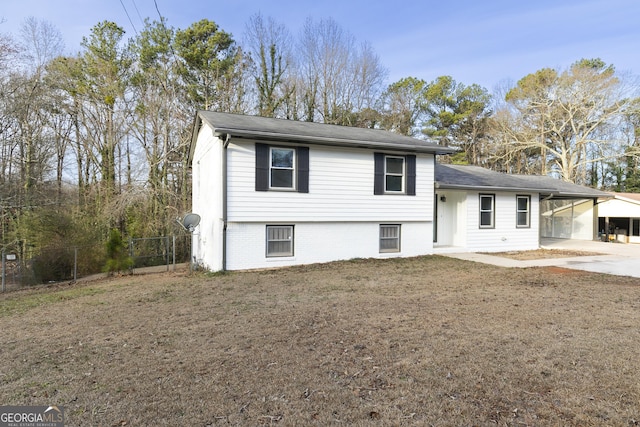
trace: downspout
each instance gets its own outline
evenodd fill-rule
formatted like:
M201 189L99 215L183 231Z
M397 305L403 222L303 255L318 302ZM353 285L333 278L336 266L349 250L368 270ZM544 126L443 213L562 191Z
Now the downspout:
M228 152L228 147L231 138L229 134L222 134L220 136L223 141L222 171L222 219L223 223L222 236L222 271L226 271L227 251L227 166L228 160L227 156Z

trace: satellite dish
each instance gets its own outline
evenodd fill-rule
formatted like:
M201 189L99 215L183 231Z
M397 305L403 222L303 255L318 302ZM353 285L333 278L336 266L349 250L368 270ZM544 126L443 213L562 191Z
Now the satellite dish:
M190 232L192 232L199 223L201 218L198 214L193 213L189 213L184 216L184 217L181 222L181 224L184 228Z

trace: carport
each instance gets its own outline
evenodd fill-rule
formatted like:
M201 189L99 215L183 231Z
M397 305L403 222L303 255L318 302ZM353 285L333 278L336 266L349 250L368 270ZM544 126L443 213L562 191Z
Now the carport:
M640 194L632 193L611 193L611 197L601 202L598 207L598 228L603 241L614 241L624 243L640 243Z
M595 240L598 236L598 201L607 199L611 197L609 193L546 176L536 175L518 175L518 178L528 181L532 184L545 189L540 192L540 238L553 238L587 240Z

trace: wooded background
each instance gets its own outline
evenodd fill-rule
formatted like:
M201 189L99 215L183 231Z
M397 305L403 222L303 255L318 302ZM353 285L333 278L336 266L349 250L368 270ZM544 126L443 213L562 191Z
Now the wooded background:
M78 54L65 56L61 32L45 20L26 19L19 34L0 34L0 241L4 249L18 253L21 258L63 247L83 247L106 241L112 230L134 238L175 234L176 219L190 210L190 179L187 158L191 128L196 111L201 109L343 125L385 129L461 149L445 161L473 164L509 173L543 174L605 190L640 192L638 129L640 125L640 106L636 76L622 75L600 59L577 59L568 69L539 69L513 83L506 82L491 92L476 84L465 85L446 75L429 82L413 75L390 83L383 63L369 43L358 40L334 21L308 19L299 34L291 34L285 25L259 14L247 21L245 31L239 40L206 18L184 29L174 29L166 19L145 22L144 28L129 39L115 22L99 22L83 40Z

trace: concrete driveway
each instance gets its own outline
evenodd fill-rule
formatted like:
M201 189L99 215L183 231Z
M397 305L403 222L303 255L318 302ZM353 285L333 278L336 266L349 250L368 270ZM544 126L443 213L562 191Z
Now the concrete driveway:
M545 249L562 249L594 253L590 255L566 258L552 258L521 261L489 254L473 253L439 253L443 255L460 259L484 263L505 267L526 268L524 267L556 266L573 269L624 276L640 277L640 245L636 244L610 243L590 241L542 238L540 246Z
M563 266L569 268L601 273L635 277L640 277L640 244L609 243L596 241L588 241L561 239L556 239L542 238L540 247L548 249L562 249L583 251L597 253L603 255L597 256L580 257L572 260Z

